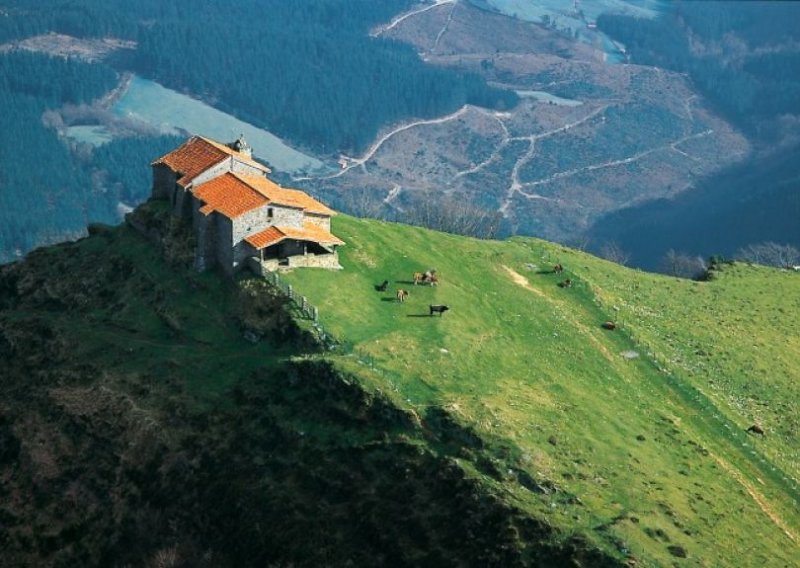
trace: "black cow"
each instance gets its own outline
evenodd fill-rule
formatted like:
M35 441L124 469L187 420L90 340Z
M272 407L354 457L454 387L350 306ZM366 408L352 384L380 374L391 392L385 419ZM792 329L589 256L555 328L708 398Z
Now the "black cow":
M380 285L376 285L375 287L376 291L380 292L384 292L387 290L389 282L388 280L384 280Z
M428 315L433 316L434 313L438 313L441 317L444 312L450 309L447 305L429 305L430 314Z

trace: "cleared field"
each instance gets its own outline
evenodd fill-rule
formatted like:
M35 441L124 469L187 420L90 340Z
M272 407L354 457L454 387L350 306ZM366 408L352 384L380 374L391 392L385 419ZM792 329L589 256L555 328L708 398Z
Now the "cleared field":
M279 170L292 173L315 171L323 167L322 162L290 147L277 137L265 130L231 116L198 100L166 88L154 82L135 76L126 92L113 107L114 112L120 116L138 119L159 129L165 133L173 133L183 131L193 134L200 134L219 140L233 140L243 133L254 150L254 154Z
M566 535L580 533L621 557L634 557L645 565L668 565L686 556L693 566L790 566L798 556L798 511L796 417L798 370L790 365L800 342L797 326L770 316L775 309L795 310L785 298L799 296L800 277L740 266L724 270L713 282L695 283L632 271L581 253L537 240L478 241L406 226L339 216L332 230L344 239L341 273L301 269L286 278L319 308L325 328L344 341L343 353L330 357L369 388L386 393L401 406L414 410L426 422L443 410L481 437L487 465L479 468L466 459L461 465L512 503L558 527ZM775 404L772 412L755 416L742 401L754 381L750 369L757 370L759 398ZM439 287L413 286L412 272L435 268L442 279ZM743 432L758 417L770 430L762 439ZM393 299L395 288L410 289L410 299L401 305ZM451 309L441 316L429 316L429 304L447 304ZM779 295L761 285L771 278L780 285ZM718 390L707 387L721 372L726 378ZM373 288L386 278L392 284L385 294ZM552 275L550 268L560 261L567 271ZM605 320L618 323L615 332L601 328ZM773 343L766 357L762 344ZM557 286L569 277L570 288ZM765 315L750 319L749 310Z

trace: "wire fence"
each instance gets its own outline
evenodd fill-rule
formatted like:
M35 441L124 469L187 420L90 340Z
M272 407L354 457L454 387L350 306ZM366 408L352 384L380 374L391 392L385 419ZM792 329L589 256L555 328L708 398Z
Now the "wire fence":
M312 331L326 351L346 351L347 344L339 340L325 329L319 317L319 309L310 302L307 297L296 293L292 285L282 280L277 272L267 271L263 271L263 277L282 294L288 298L297 315L303 319L311 321L311 327Z

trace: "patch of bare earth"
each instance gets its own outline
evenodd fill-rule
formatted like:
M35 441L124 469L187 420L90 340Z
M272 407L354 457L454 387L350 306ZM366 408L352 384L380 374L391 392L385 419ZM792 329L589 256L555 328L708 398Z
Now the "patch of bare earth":
M379 136L380 144L364 155L349 158L351 167L324 178L297 180L306 188L316 191L346 210L348 196L370 197L387 213L406 210L444 194L504 214L504 233L532 234L553 240L570 241L605 214L648 200L670 197L692 188L695 180L744 158L749 151L748 141L708 108L684 76L651 67L606 64L600 51L546 28L475 8L467 2L458 1L418 7L387 29L378 30L382 37L413 43L427 62L481 74L493 85L521 92L542 91L581 103L576 106L564 106L523 95L516 108L492 110L473 106L437 121L413 121L389 127Z
M122 49L136 49L136 42L114 38L83 39L57 33L49 33L31 37L20 41L0 45L0 53L16 50L22 50L47 54L60 57L71 57L90 62L95 62L101 60L113 52Z

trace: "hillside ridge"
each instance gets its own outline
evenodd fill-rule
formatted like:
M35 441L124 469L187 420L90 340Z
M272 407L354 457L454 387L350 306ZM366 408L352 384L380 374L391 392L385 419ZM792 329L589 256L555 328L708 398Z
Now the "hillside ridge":
M800 279L794 273L738 264L720 266L710 282L692 282L629 270L571 249L534 239L483 241L392 223L337 216L333 228L344 236L341 272L302 268L281 276L319 308L322 325L341 341L334 351L321 351L281 297L262 279L244 276L233 283L214 273L193 274L191 243L183 228L144 206L136 212L147 239L127 228L90 227L90 238L35 251L25 260L0 268L0 359L8 370L0 414L0 476L14 480L2 512L5 550L22 564L139 562L175 555L186 565L257 565L264 562L523 565L662 565L682 562L728 566L790 564L797 550L797 373L792 362L800 343L796 321L780 315L794 311ZM413 285L411 272L436 268L440 286ZM75 494L82 496L75 513L53 520ZM440 317L428 315L428 304L447 304L451 309ZM765 426L764 438L744 433L754 420ZM394 300L396 286L411 290L406 304ZM262 339L253 345L242 337L247 330ZM392 284L383 294L374 287L386 278ZM115 517L102 496L114 494ZM617 323L614 332L600 327L608 319Z

